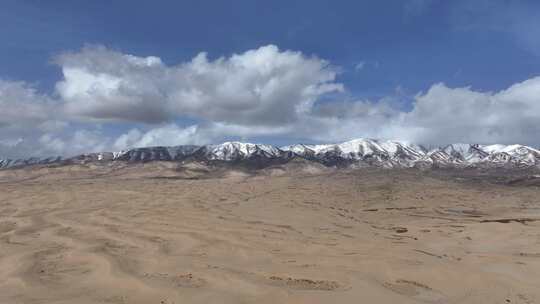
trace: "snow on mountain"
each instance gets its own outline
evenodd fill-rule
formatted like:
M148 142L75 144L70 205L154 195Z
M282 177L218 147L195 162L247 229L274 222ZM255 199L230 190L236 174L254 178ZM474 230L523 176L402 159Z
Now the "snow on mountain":
M535 166L540 167L540 150L521 145L499 145L451 144L428 151L422 146L402 141L381 140L360 138L337 144L311 145L299 144L278 148L270 145L236 142L227 142L215 145L197 146L150 147L138 148L116 152L108 152L84 154L72 158L64 159L58 157L52 158L32 158L16 160L0 160L0 168L8 168L39 164L44 165L60 163L71 164L75 163L125 161L131 162L170 161L183 161L187 160L229 162L245 161L256 167L262 167L278 163L284 163L295 157L321 163L327 166L350 167L376 166L389 168L402 167L528 167Z
M534 165L540 162L540 151L536 149L527 146L519 145L503 145L498 144L492 145L480 146L480 148L488 154L485 161L498 164L506 164L511 163L520 166L529 166Z
M448 155L447 161L455 163L466 164L471 164L479 162L483 160L489 153L483 150L477 145L466 144L460 143L447 145L443 148L439 148L438 150Z
M0 159L0 169L7 168L8 168L11 162L11 160L7 159Z
M300 144L296 144L294 145L290 145L279 148L283 151L289 151L296 154L301 156L314 155L331 150L335 145L312 145Z
M112 160L120 160L134 162L161 161L176 161L181 160L186 157L192 154L201 147L200 146L190 145L183 146L163 147L151 147L137 148L129 150L117 152L112 152ZM102 158L106 158L103 155Z
M224 142L226 143L215 145L209 145L202 148L200 153L209 160L214 160L229 161L245 159L253 156L257 156L269 158L275 158L280 157L283 153L283 151L273 146L269 145L235 142Z
M51 157L43 158L31 157L33 158L21 159L0 159L0 169L8 168L19 167L34 165L42 165L58 163L64 160L60 157Z
M344 143L329 145L295 145L283 147L282 149L290 151L300 156L321 159L330 158L333 163L336 157L351 161L366 161L370 163L378 163L387 167L401 166L410 167L414 165L414 162L421 160L425 155L424 149L420 146L410 144L405 142L393 141L383 141L371 139L355 139Z
M490 154L495 153L506 153L513 156L530 154L536 155L540 155L540 150L535 149L527 146L520 145L514 144L516 145L504 145L497 144L493 145L489 145L479 146L482 150Z

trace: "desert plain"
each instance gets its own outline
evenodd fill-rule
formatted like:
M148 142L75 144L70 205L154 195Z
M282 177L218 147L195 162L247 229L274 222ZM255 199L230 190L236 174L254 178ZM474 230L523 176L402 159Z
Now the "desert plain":
M113 167L86 165L0 170L0 303L153 303L157 304L212 303L540 303L540 184L537 176L529 172L462 170L372 169L338 170L300 164L290 164L254 171L156 162Z

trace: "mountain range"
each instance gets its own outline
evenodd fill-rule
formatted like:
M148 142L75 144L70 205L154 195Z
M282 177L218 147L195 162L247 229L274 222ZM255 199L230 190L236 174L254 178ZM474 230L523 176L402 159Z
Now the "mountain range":
M0 159L0 169L17 168L33 165L61 165L116 162L138 163L156 161L179 162L204 162L214 164L241 164L256 168L262 168L277 164L282 164L298 158L332 167L356 168L367 167L398 168L488 168L492 167L517 168L540 168L540 150L524 145L510 145L450 144L445 146L429 149L423 146L400 141L368 139L356 139L338 144L311 145L299 144L282 147L276 147L271 145L234 142L226 142L221 144L200 146L190 145L167 147L152 147L136 148L123 151L113 152L89 153L67 158L59 157L16 159Z

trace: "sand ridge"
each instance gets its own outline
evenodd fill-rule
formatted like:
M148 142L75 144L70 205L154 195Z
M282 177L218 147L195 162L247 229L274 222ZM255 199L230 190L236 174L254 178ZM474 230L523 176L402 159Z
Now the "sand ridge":
M99 168L53 171L33 179L34 172L12 172L10 177L2 180L0 195L0 303L368 303L538 303L540 299L540 189L534 187L458 181L415 170L384 170L326 171L253 175L232 173L213 178L154 178L164 172L174 177L169 167L162 166L143 172L131 168L113 173Z

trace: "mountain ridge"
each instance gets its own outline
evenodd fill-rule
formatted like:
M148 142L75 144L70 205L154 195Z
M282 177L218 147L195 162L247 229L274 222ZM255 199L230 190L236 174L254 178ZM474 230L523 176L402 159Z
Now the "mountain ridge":
M87 153L68 158L56 157L16 159L0 159L0 169L17 168L34 165L63 165L93 162L126 162L131 163L157 161L174 161L178 162L193 161L216 163L243 163L257 168L261 168L278 163L285 163L296 157L319 163L331 167L348 167L357 168L369 166L388 168L424 168L455 167L459 168L474 167L482 168L487 167L503 167L516 168L535 167L540 168L540 150L524 145L505 145L497 144L491 145L469 144L450 144L428 150L423 146L403 141L370 139L360 138L336 144L322 144L318 145L300 144L278 147L270 145L239 142L235 141L218 144L197 146L193 145L143 147L114 152Z

